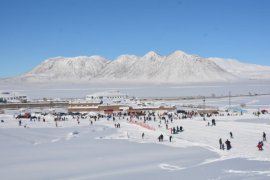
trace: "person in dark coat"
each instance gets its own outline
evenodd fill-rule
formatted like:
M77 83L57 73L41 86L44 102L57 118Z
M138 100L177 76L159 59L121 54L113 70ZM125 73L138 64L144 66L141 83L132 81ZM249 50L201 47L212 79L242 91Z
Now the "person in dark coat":
M263 132L263 141L266 141L266 134L267 133Z
M183 127L181 125L180 127L180 132L184 131L183 130Z
M231 148L231 143L228 139L225 141L226 147L227 145L227 150L230 150Z
M231 131L230 133L230 137L233 138L233 135Z
M163 135L161 134L158 138L159 142L162 142L163 140Z
M215 119L212 119L212 126L216 126L216 124Z
M222 143L223 145L222 140L220 137L219 141L220 149L222 149Z
M161 137L161 141L163 141L164 137L162 133L160 136Z

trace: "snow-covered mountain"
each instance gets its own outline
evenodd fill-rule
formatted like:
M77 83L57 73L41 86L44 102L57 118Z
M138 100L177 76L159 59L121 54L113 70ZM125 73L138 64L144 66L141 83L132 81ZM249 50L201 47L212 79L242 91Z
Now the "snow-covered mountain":
M29 72L19 77L25 80L37 82L42 81L74 81L78 80L83 81L88 81L88 80L93 78L103 69L107 62L103 57L97 56L92 56L88 57L84 56L80 56L78 57L67 58L61 57L51 58L46 60L41 64L36 67Z
M132 56L121 56L107 65L101 72L97 77L97 78L109 80L132 80L142 82L168 82L172 83L187 82L198 82L223 81L232 80L236 79L236 77L225 71L218 66L213 62L198 56L189 55L181 51L177 51L173 53L168 56L163 57L152 51L142 57Z
M253 64L248 64L242 63L236 60L232 59L213 58L207 58L210 60L214 62L222 68L228 72L233 74L239 77L251 79L270 79L270 67L268 66L264 66Z
M133 55L122 55L114 60L106 60L105 58L98 56L92 56L88 57L84 56L70 58L58 57L46 60L41 64L29 72L19 77L19 79L31 82L54 82L52 81L61 82L135 82L158 83L175 83L198 82L220 82L235 81L241 79L250 79L254 78L258 79L263 78L270 78L270 67L248 64L244 64L234 60L229 60L218 58L205 58L195 55L191 55L181 51L176 51L167 56L161 56L151 50L150 52L141 57Z

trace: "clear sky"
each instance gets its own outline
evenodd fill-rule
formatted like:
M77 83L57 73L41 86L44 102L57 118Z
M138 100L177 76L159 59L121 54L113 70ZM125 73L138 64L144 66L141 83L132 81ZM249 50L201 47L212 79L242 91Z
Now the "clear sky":
M161 55L167 55L176 50L182 50L191 54L195 54L205 57L219 57L239 59L243 62L270 65L270 0L0 0L0 77L16 76L30 70L44 60L51 57L60 56L100 55L109 59L113 59L122 54L133 54L141 56L151 50L155 51Z

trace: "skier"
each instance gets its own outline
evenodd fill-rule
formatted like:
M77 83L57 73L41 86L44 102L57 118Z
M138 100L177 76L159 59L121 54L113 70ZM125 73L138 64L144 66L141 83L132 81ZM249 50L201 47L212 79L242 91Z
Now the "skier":
M267 133L263 132L263 141L266 141L266 134Z

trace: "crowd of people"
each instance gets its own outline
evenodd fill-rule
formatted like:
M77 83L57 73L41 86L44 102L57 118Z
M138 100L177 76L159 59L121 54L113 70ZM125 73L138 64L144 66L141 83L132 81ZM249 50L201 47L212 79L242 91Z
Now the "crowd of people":
M116 123L117 120L129 120L132 118L138 121L142 121L145 123L152 121L157 123L159 128L162 128L163 123L164 124L168 133L168 141L172 143L173 136L184 131L184 127L180 125L174 126L174 120L185 118L191 118L200 114L193 112L188 113L180 114L175 113L165 114L162 115L153 113L145 114L133 114L121 113L117 113L106 115L100 115L92 116L85 114L81 114L79 113L68 116L64 115L54 115L55 127L58 127L58 123L61 121L76 120L79 126L82 119L89 119L90 125L93 125L93 123L101 118L106 118L109 122L111 119L114 123L115 128L120 128L120 123L118 122ZM225 138L227 141L223 142L222 138L219 138L219 149L224 150L228 150L232 149L232 144L230 140L234 138L233 134L230 130L229 134L229 138ZM258 142L257 146L259 151L263 150L264 143L262 143L266 141L266 134L267 133L263 132L262 139ZM29 119L30 121L47 122L46 115L38 117L33 117ZM211 122L211 126L216 126L216 120L213 118L211 121L208 121L207 126L210 126L210 122ZM164 142L164 136L165 135L161 134L157 137L159 142ZM19 117L19 126L23 126L22 120ZM146 134L144 131L141 136L143 140ZM24 127L28 127L25 124Z

